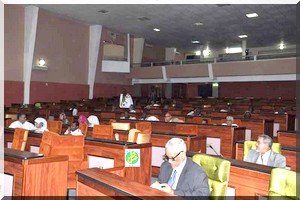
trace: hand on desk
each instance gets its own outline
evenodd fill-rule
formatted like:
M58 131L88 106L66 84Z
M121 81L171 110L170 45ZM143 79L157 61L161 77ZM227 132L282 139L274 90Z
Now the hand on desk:
M157 182L155 182L150 186L153 188L166 192L170 194L174 194L174 190L166 183L164 183L160 184L160 183L156 181Z

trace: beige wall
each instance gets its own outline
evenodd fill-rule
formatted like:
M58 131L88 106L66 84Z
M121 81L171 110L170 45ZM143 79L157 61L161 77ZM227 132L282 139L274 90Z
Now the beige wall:
M118 73L106 72L102 72L102 66L103 54L104 44L103 44L107 37L109 37L107 29L103 29L102 32L102 36L103 36L101 40L98 58L97 69L96 71L95 84L103 83L108 84L112 84L129 85L131 84L131 80L127 78L126 77L127 73ZM121 44L125 42L125 40L123 41L119 41L119 44ZM121 38L125 38L120 36L119 36ZM132 54L131 57L132 59Z
M160 62L165 60L165 48L163 47L157 46L153 46L152 48L145 46L144 46L142 62Z
M188 77L207 77L209 76L208 72L208 68L207 64L188 64L190 65L176 66L166 66L166 71L168 79L169 78L173 78Z
M24 7L16 5L5 4L4 7L4 65L4 80L23 81L23 72L24 50Z
M32 71L32 81L36 81L64 83L87 84L88 69L89 35L89 25L60 17L41 9L39 11L34 56L34 63L41 57L45 59L48 67L48 71Z
M239 62L223 63L219 63L213 64L213 70L214 76L232 76L237 75L235 76L244 75L268 75L289 74L295 74L296 72L296 59L294 58L287 58L283 59L275 59L269 60L251 61Z

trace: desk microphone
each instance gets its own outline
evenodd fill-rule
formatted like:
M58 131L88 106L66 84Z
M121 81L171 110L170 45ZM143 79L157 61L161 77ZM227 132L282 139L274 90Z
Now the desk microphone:
M220 153L219 155L212 146L213 145L207 144L206 146L212 149L218 157L224 158L222 154Z

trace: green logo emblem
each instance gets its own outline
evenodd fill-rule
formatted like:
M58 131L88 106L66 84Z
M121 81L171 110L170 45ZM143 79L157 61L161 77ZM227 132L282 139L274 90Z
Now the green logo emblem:
M127 152L125 159L126 157L126 161L128 164L132 164L132 165L136 164L139 160L139 156L137 152L133 151L128 151L130 152Z

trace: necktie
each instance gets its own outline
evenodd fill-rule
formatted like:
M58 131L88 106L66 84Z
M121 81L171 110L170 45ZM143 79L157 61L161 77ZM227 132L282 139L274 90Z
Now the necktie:
M263 161L263 157L261 155L261 159L262 165L264 165Z
M171 188L175 182L176 178L176 173L177 173L175 169L168 182L168 184Z

